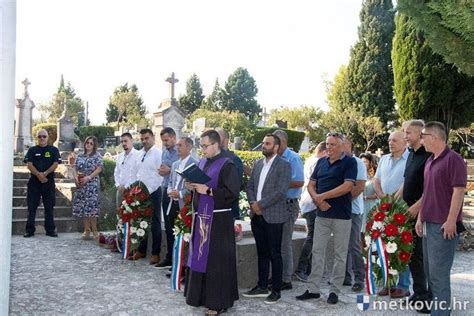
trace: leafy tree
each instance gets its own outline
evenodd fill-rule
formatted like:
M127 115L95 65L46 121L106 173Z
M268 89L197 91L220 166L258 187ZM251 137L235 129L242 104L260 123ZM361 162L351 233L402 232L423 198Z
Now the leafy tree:
M186 83L186 94L181 96L180 96L179 100L180 106L186 114L190 115L202 105L204 98L202 87L198 76L193 73Z
M367 116L374 115L380 118L385 126L390 119L394 109L393 90L393 75L391 65L391 49L394 30L394 13L392 4L392 0L364 0L360 16L361 23L358 30L359 36L358 41L351 50L350 59L347 71L347 81L344 91L346 95L343 99L347 101L347 106L354 106L362 113Z
M273 110L270 114L268 121L271 124L275 124L276 120L282 120L287 121L288 127L290 129L297 130L298 128L302 128L313 143L318 143L324 139L324 134L322 130L318 126L318 122L322 115L322 111L313 106L301 106L296 108L284 107L279 109Z
M120 86L115 89L110 99L108 107L106 110L106 117L107 123L115 122L118 128L121 123L130 126L136 124L147 127L148 123L145 117L147 110L139 93L137 87L134 83L130 86L126 83Z
M76 92L69 81L65 86L63 75L61 75L61 80L57 92L53 96L51 100L48 104L40 105L38 110L47 117L48 122L55 122L61 117L64 110L64 102L66 102L66 106L69 114L74 122L75 126L82 126L85 124L84 119L84 103L82 99L76 95Z
M441 55L434 53L426 40L424 33L417 29L412 19L400 13L396 20L396 33L394 39L392 56L394 67L394 88L400 119L405 120L416 118L441 121L445 124L448 130L468 126L474 119L474 78L458 72L454 66L446 63Z
M336 108L342 110L348 107L347 95L345 92L347 81L347 66L341 65L339 69L337 74L335 76L334 81L326 81L327 102L331 108Z
M188 124L189 124L198 118L206 117L206 127L210 128L214 128L221 127L228 131L230 135L231 141L233 141L234 137L242 137L243 141L242 146L243 144L244 150L248 145L248 141L252 135L254 130L256 127L254 123L250 120L242 113L237 112L221 111L212 111L204 109L198 109L189 117Z
M258 90L254 79L245 68L239 67L229 77L225 85L225 90L222 108L231 112L237 111L242 113L249 119L255 121L258 119L261 108L256 99L255 98L258 92Z
M415 27L419 30L423 32L427 44L437 53L443 56L446 62L454 64L462 72L474 77L474 14L474 2L469 0L462 0L458 1L446 0L431 1L419 0L397 0L397 9L403 14L411 18Z
M217 78L216 79L215 84L212 92L203 102L202 108L207 110L214 111L220 110L222 108L224 100L224 90L221 88Z

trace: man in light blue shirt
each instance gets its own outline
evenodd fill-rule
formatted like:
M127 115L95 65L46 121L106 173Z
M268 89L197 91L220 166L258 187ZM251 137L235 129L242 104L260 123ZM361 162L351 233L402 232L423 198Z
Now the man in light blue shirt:
M298 200L301 195L304 182L304 169L301 157L294 151L288 148L288 134L282 130L276 130L273 134L280 138L280 147L278 151L279 155L290 163L291 167L291 180L289 188L287 192L286 201L288 211L291 215L288 222L284 223L282 237L282 245L281 250L283 261L283 279L281 290L285 290L292 289L291 277L292 277L294 270L293 262L292 239L294 225L299 213L299 205Z
M390 154L383 155L380 160L377 170L373 180L375 192L378 197L381 198L387 195L394 194L400 189L404 181L404 174L407 161L409 154L404 137L404 133L400 131L395 131L390 134L389 139L389 146ZM382 289L378 294L381 296L389 295L393 298L402 298L410 295L409 289L410 283L410 273L408 267L404 272L400 273L399 280L397 288L387 289Z
M346 136L344 140L345 154L354 157L357 163L357 175L355 184L351 191L352 198L351 231L348 248L345 279L343 285L350 286L352 285L352 290L355 292L359 292L364 288L365 272L363 258L360 243L361 234L362 214L364 211L363 193L367 179L367 169L361 159L353 155L352 150L352 140ZM354 278L354 283L352 283L352 273Z

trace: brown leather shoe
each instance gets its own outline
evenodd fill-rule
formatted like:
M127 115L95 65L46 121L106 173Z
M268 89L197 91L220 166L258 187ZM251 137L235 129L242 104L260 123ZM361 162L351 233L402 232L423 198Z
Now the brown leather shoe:
M378 293L377 292L378 296L388 296L389 294L388 288L386 287L382 288Z
M135 251L135 252L132 257L131 255L129 258L129 260L138 260L142 258L145 258L146 256L145 254L138 251Z
M152 255L150 259L150 265L155 265L159 263L160 262L160 258L159 255Z
M390 297L393 298L403 298L407 296L410 296L410 294L409 290L402 289L398 288L392 288L390 291Z

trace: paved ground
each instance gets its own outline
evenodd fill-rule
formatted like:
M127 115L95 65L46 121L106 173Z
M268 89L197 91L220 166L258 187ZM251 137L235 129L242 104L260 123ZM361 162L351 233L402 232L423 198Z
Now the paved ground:
M135 263L129 261L123 262L118 255L100 247L91 241L82 241L77 233L63 234L57 239L39 235L29 239L18 236L12 237L12 257L10 303L10 315L21 315L43 314L52 315L176 315L202 315L205 309L186 306L182 293L170 291L169 280L165 276L165 272L148 265L145 259ZM370 310L363 313L358 310L356 303L356 296L348 291L340 297L341 302L335 306L329 306L325 301L328 289L323 290L325 298L308 302L297 302L293 296L303 293L305 284L294 281L294 290L285 291L281 302L272 306L265 305L261 299L249 299L241 297L227 314L232 315L266 315L270 314L295 315L313 315L323 313L327 315L382 314L398 315L417 314L413 311L409 312L399 309L393 312L385 312ZM468 300L472 302L468 307L468 311L452 313L459 315L474 314L474 265L474 252L457 252L452 275L452 293L459 300Z

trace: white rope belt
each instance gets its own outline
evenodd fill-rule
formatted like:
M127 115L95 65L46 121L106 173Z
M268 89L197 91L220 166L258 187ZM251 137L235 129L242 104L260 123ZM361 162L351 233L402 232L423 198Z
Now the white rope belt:
M227 209L221 209L215 210L212 212L216 213L221 212L231 211L231 209L229 208Z

